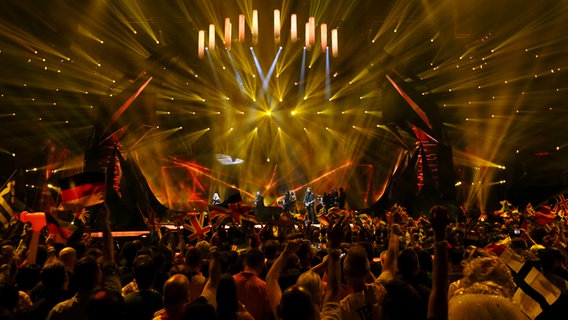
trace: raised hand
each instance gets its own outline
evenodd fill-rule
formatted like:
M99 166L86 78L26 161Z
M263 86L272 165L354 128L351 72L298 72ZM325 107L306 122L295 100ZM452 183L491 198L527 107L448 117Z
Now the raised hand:
M434 232L435 240L440 241L445 240L446 228L449 223L449 219L448 215L447 208L443 206L433 206L430 211L430 222Z
M329 248L335 249L339 247L342 241L344 240L346 232L350 225L347 223L348 215L342 215L330 229L328 232L328 238Z
M302 245L303 239L294 239L289 241L288 241L284 249L283 254L284 255L290 255L296 253Z

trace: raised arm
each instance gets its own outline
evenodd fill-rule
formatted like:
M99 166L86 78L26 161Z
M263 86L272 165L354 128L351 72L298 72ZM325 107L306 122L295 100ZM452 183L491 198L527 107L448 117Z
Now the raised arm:
M102 286L106 289L121 293L121 283L117 265L115 261L114 252L114 245L111 227L110 224L110 210L106 204L100 211L103 246L102 261L101 269L103 277L102 282Z
M311 271L315 273L316 273L322 277L324 272L326 271L327 267L328 260L328 256L327 255L323 257L322 261L318 264L312 267L310 270Z
M339 291L341 277L340 254L339 248L345 234L345 229L349 227L347 220L348 216L344 215L335 223L328 233L328 270L327 268L328 281L325 292L324 299L324 305L331 302L339 302L340 298L340 289Z
M449 221L447 209L441 206L434 206L431 210L431 216L430 220L434 233L435 242L432 278L432 290L430 294L428 306L428 319L444 320L448 318L448 264L447 241L445 241L446 229Z
M266 278L267 294L269 302L270 302L271 310L275 318L278 319L278 315L277 310L279 304L282 296L282 291L279 285L278 280L281 274L285 267L286 261L288 257L297 252L300 247L302 243L302 239L294 239L287 243L284 250L280 255L275 261L270 269L267 274Z
M103 250L102 261L108 263L115 262L114 257L114 246L110 220L110 212L109 208L105 205L101 210L101 223L103 246Z
M216 292L221 275L221 268L218 249L218 237L216 232L212 238L210 242L210 249L209 272L209 277L206 283L202 292L202 296L206 298L210 304L216 307Z
M397 269L397 261L399 253L400 239L398 235L391 229L389 236L389 240L387 252L383 266L382 271L379 277L377 277L376 281L387 281L393 279Z
M537 244L527 231L525 229L521 228L520 231L521 232L523 237L527 242L529 247L533 247L532 246ZM562 235L564 233L558 233Z

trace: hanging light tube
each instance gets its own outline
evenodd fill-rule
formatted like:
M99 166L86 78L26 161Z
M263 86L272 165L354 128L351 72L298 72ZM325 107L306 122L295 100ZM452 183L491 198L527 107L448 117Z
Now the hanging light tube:
M253 10L252 23L252 41L255 46L258 42L258 31L259 33L258 26L258 10Z
M291 17L291 42L294 43L297 41L297 16L296 14L292 14Z
M205 37L205 30L199 30L198 37L198 56L200 59L204 57Z
M243 14L239 14L239 31L238 29L239 35L239 42L242 43L244 42L245 38L245 17Z
M279 44L280 42L280 12L277 8L275 11L274 9L274 39L276 44Z
M332 56L334 57L338 57L338 29L336 28L331 30L331 34L332 40L331 38L332 46Z
M231 25L230 18L225 18L225 45L227 49L230 49L231 45Z
M210 51L216 50L215 49L216 46L215 41L215 35L216 37L215 30L215 26L214 24L210 24L209 27L209 41L208 46Z
M326 52L327 48L327 24L322 24L320 25L321 37L321 44L322 52Z

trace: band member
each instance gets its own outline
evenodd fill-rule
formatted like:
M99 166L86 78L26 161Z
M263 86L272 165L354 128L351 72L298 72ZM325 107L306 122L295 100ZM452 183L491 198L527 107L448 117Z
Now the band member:
M281 200L282 210L284 212L288 212L288 211L290 204L290 194L289 190L286 190L284 193L282 201Z
M324 205L323 197L319 195L316 195L315 210L316 216L324 213L325 206Z
M296 196L294 191L290 190L286 190L284 193L283 199L281 203L282 203L282 211L285 212L290 212L288 213L296 212Z
M340 209L345 209L346 203L346 194L344 189L342 187L339 188L337 204Z
M328 214L327 213L328 211L332 206L333 208L333 202L330 194L325 192L323 194L322 203L323 201L324 213Z
M254 203L256 207L263 207L265 206L264 202L264 198L260 192L261 191L257 191L256 194L255 202Z
M304 196L304 200L303 200L305 208L307 212L307 219L309 219L312 224L315 224L316 217L315 215L314 204L316 200L315 194L311 191L311 187L308 187Z
M331 190L330 195L331 207L338 207L338 196L339 196L338 192L335 188Z
M221 200L219 195L216 191L213 196L211 204L214 205L219 205L221 204Z
M290 198L289 204L288 207L288 212L290 212L297 213L297 209L296 204L297 199L296 194L294 190L289 190Z

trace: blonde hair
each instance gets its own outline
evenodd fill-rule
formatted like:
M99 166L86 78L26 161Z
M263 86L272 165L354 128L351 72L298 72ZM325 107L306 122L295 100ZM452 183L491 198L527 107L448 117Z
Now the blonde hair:
M498 257L494 256L488 257L480 257L472 259L464 263L463 277L462 281L464 291L470 293L475 293L496 294L504 297L511 298L514 292L516 287L509 269Z
M321 277L316 273L312 271L306 271L299 276L296 283L298 285L305 288L311 295L313 299L314 303L315 303L319 306L322 301L322 284Z

